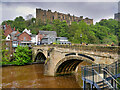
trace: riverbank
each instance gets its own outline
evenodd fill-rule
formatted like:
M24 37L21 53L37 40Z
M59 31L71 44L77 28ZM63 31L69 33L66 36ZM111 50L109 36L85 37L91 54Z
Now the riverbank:
M40 64L44 64L44 62L31 62L33 63L29 63L22 65L10 64L4 64L0 65L0 67L4 67L11 66L23 66L27 65Z

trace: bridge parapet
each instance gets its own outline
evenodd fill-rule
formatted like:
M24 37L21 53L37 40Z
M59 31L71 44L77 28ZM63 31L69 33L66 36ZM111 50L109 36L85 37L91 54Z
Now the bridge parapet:
M73 72L71 71L76 69L74 67L78 67L77 66L77 64L78 64L82 61L93 61L93 63L98 64L110 64L117 60L118 60L118 52L120 51L120 47L102 46L91 46L87 45L89 46L77 45L41 45L39 46L34 46L33 49L34 55L38 53L39 52L43 53L45 55L46 59L45 71L46 75L50 75L52 76L56 75L56 71L58 71L62 73L65 72L63 73L68 73L68 71ZM72 57L73 58L68 58L68 57ZM70 68L74 68L75 69L70 69ZM34 56L33 61L35 58ZM74 63L76 66L73 65ZM59 68L59 70L56 69ZM70 62L70 66L69 64ZM73 67L71 66L75 66ZM59 67L60 66L62 67Z
M41 45L39 46L32 46L35 47L54 47L52 48L56 47L61 48L66 48L64 49L69 48L74 49L79 50L77 49L82 50L86 50L98 52L105 52L114 53L118 53L119 50L120 52L120 47L118 46L96 46L82 45Z

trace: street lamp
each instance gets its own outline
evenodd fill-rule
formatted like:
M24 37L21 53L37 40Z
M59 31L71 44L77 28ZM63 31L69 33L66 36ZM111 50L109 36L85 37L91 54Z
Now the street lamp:
M81 42L82 45L82 34L80 34Z

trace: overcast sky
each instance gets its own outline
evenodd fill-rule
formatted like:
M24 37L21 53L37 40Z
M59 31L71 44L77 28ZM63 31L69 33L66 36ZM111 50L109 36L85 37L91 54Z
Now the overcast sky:
M36 8L40 8L46 10L50 9L52 12L56 11L62 13L74 15L80 17L78 16L83 16L84 18L86 17L90 18L94 20L94 23L100 21L101 19L105 19L114 18L114 13L117 13L118 11L118 1L120 0L109 0L109 3L108 0L83 0L85 1L81 0L59 0L61 1L57 0L60 2L54 2L55 0L17 0L19 1L15 0L2 0L2 2L0 6L2 7L0 11L1 11L2 15L1 21L0 22L4 21L5 20L13 20L18 16L23 16L24 18L29 14L33 14L34 17L36 17ZM53 1L51 2L49 1Z

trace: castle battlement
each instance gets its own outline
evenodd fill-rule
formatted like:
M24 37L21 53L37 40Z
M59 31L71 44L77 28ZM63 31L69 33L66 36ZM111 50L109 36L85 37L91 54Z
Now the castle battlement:
M45 23L47 19L48 20L51 22L56 19L59 19L61 21L65 20L66 21L68 25L72 25L70 24L75 21L78 22L80 22L82 20L88 24L91 25L89 24L93 24L93 19L89 19L87 16L84 20L83 17L83 16L78 17L73 15L68 14L70 13L66 14L60 13L56 11L54 12L52 12L52 11L48 9L49 10L45 10L37 8L36 9L36 21L38 22L40 20Z

